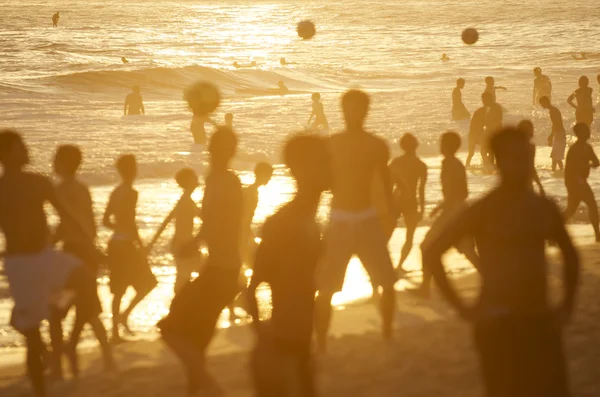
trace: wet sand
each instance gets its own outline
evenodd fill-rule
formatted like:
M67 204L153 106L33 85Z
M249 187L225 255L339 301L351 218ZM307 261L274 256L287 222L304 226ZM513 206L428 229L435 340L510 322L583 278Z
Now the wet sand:
M383 342L378 331L379 319L372 305L368 303L358 304L335 313L329 354L316 357L319 390L323 396L413 396L458 397L481 396L483 391L478 371L477 358L472 346L469 325L460 322L435 290L431 302L420 301L403 292L398 293L397 329L394 343L388 344ZM185 395L185 380L175 359L159 340L129 342L116 347L116 356L119 369L116 373L102 373L99 352L94 348L81 350L83 372L80 379L55 384L50 387L51 396L121 396L136 397ZM596 245L581 248L583 263L582 280L576 314L572 323L566 330L566 347L569 363L572 389L574 397L595 397L599 395L600 353L600 301L597 296L600 286L600 252ZM209 368L226 389L228 396L252 396L251 383L248 374L248 351L252 344L252 335L248 327L243 325L221 330L210 349ZM24 376L24 365L7 356L0 364L0 396L13 397L29 395L29 385ZM477 275L470 275L456 281L461 291L472 298L478 283ZM559 268L551 266L552 296L560 296Z

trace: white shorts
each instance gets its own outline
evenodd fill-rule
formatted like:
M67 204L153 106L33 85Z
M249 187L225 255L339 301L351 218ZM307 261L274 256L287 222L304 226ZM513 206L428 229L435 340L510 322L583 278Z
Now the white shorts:
M347 267L352 256L356 254L366 270L373 284L377 286L392 286L396 280L393 266L389 253L386 240L381 223L374 209L370 209L359 213L351 213L332 209L331 219L324 236L325 254L317 271L317 286L320 291L333 292L341 291L343 285Z
M49 307L55 297L59 296L73 270L81 265L81 261L71 255L48 248L39 253L33 254L11 255L5 257L4 266L14 304L11 322L16 329L22 331L37 328L42 320L47 319L49 315Z

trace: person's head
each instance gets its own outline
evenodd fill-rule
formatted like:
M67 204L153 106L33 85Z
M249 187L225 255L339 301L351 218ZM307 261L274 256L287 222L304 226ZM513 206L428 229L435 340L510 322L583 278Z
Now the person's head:
M581 88L585 88L589 86L589 80L587 76L581 76L579 80L579 87Z
M346 92L342 97L341 103L344 117L347 127L362 127L369 110L370 100L368 94L362 91L355 89Z
M539 100L540 105L544 108L547 109L551 106L551 103L549 97L545 96L542 96Z
M291 173L296 180L299 191L307 191L319 194L327 189L331 186L332 174L330 160L330 154L326 142L323 138L312 135L299 134L289 139L285 145L283 152L284 162L289 168Z
M137 94L141 93L140 92L140 87L138 85L134 85L132 88L132 91Z
M445 53L443 53L442 56L442 58L447 58L447 54Z
M409 133L405 133L401 138L399 142L399 146L404 152L412 154L412 153L416 153L416 150L419 145L419 144L416 138L413 134Z
M63 145L58 147L54 160L54 170L56 174L63 178L69 178L75 176L76 173L82 161L82 155L81 151L77 146L71 145Z
M493 77L489 76L485 78L485 81L486 85L491 86L493 86L495 83L495 81Z
M491 138L490 145L496 159L498 169L502 179L502 185L508 187L519 189L529 189L531 181L531 171L533 168L533 152L528 138L523 132L513 127L506 127L494 134Z
M126 154L119 157L116 163L116 167L119 174L121 178L124 183L132 184L137 176L137 164L135 156L131 154Z
M127 59L125 57L121 57L121 60L124 61Z
M224 117L225 122L228 126L232 125L233 121L233 114L231 113L226 113Z
M283 65L285 65L287 62L285 58L281 58L280 60L280 64Z
M460 78L456 80L456 86L461 89L465 87L465 79L461 78Z
M257 67L257 62L256 61L252 61L251 64L251 66L255 67L256 65Z
M254 169L255 179L255 184L259 186L263 186L269 183L273 174L273 167L269 164L265 162L260 162L256 164Z
M199 185L198 177L196 173L193 169L189 168L183 168L176 173L175 178L177 184L186 192L190 193L194 191Z
M314 102L318 101L322 98L321 97L320 93L313 93L311 97L313 101Z
M481 97L483 105L486 106L490 106L494 104L494 99L493 95L487 92L484 92Z
M533 123L529 120L525 119L525 120L520 121L517 127L518 130L522 132L526 136L528 140L532 139L534 135L534 127Z
M461 140L460 135L453 131L449 131L442 134L440 142L440 150L442 154L446 157L454 157L461 145Z
M590 137L590 130L589 126L585 123L579 122L573 127L573 131L577 138L582 141L587 141Z
M13 130L9 129L0 130L0 162L6 171L6 169L19 169L28 164L29 162L29 156L27 148L20 134Z
M209 142L208 150L211 158L211 167L222 167L226 168L236 152L238 141L237 137L230 127L221 126L216 129Z
M538 77L542 75L542 71L540 67L537 67L533 69L533 72L536 77Z
M278 82L278 87L283 88L285 88L286 87L284 82L281 80Z

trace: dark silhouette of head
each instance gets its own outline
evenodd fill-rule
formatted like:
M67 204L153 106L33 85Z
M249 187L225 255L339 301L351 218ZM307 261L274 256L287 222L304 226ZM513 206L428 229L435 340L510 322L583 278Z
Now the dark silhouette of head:
M116 163L116 167L119 174L123 182L131 184L133 183L137 176L137 162L135 156L132 154L126 154L119 157Z
M342 97L342 109L347 129L362 129L365 120L369 110L370 100L368 94L359 90L354 89L346 92Z
M233 66L237 68L239 67L239 63L237 62L233 62Z
M486 85L493 86L495 83L495 81L493 77L489 76L485 78L485 81Z
M54 169L55 173L64 178L73 177L76 173L82 161L82 154L80 149L74 145L62 145L58 147L54 160Z
M286 87L284 82L280 80L278 83L278 87L281 88L288 88Z
M442 154L446 157L454 157L461 145L461 140L460 135L453 131L449 131L442 134L440 142L440 150Z
M540 106L541 105L544 109L548 109L551 105L551 103L549 97L545 96L544 96L539 99Z
M229 163L236 153L238 141L237 137L230 127L220 126L216 130L212 136L208 148L211 160L210 160L212 168L227 168Z
M589 126L585 123L579 122L581 123L577 123L573 128L573 131L576 136L578 140L585 141L589 140L591 133L590 135L590 130Z
M521 120L516 128L526 135L528 140L532 139L534 135L534 127L533 123L529 120Z
M283 154L285 164L289 167L291 173L296 180L299 192L303 191L318 194L330 188L332 179L332 174L330 160L330 155L325 139L312 135L299 134L289 139L285 145Z
M193 169L189 168L183 168L176 173L175 178L177 183L184 191L188 192L192 192L199 186L199 182L198 177L196 173Z
M317 101L321 99L321 97L320 93L313 93L311 96L311 97L313 101Z
M538 77L542 75L542 69L539 67L537 67L533 69L533 72L536 77Z
M21 168L29 163L29 157L28 150L20 134L14 130L8 129L0 130L0 163L4 167L5 171L9 169L13 170Z
M521 190L530 189L531 183L531 171L533 168L533 152L530 148L530 142L526 135L521 131L513 127L507 127L500 130L492 136L490 143L492 151L495 156L498 169L500 173L503 186L513 189Z
M466 83L465 79L461 78L460 78L456 80L456 86L462 89L463 88L465 87L465 83Z
M133 92L137 94L141 93L140 92L140 87L138 85L134 85L132 89Z
M585 88L589 86L589 80L587 76L581 76L579 80L579 87L581 88Z
M281 58L280 60L280 64L282 65L286 65L287 63L286 59L285 58Z
M254 169L255 179L255 184L259 186L263 186L269 183L272 177L273 173L273 167L269 164L265 162L260 162L256 164Z
M401 138L399 142L399 144L402 150L407 153L412 154L416 153L416 150L419 145L418 141L414 135L410 133L405 133Z
M496 103L492 94L487 92L484 92L481 97L483 105L486 106L491 106Z

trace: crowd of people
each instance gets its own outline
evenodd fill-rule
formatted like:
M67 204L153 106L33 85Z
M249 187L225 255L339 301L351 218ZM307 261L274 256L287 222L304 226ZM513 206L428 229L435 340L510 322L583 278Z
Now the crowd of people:
M256 164L254 184L244 188L230 165L238 145L231 114L211 135L208 146L210 162L200 209L190 196L200 184L196 172L186 167L174 177L183 194L148 245L141 240L136 223L138 192L134 187L138 169L134 155L122 155L115 163L122 182L112 191L101 223L113 231L105 258L95 246L96 228L89 189L76 177L83 155L75 145L59 146L53 168L62 181L54 187L45 176L27 171L29 152L20 134L12 130L0 131L0 227L7 243L3 262L15 303L11 323L27 340L27 370L37 397L47 396L43 373L48 362L52 377L62 379L61 356L67 355L74 377L79 373L76 348L83 325L90 323L101 346L106 370L115 366L106 329L97 316L102 312L95 281L101 263L106 261L113 298L111 342L118 343L129 330L128 319L133 310L157 284L146 258L168 223L176 223L171 245L177 272L174 297L168 315L157 324L163 340L184 365L190 395L199 391L221 396L222 389L206 368L206 353L222 311L243 292L258 339L252 354L252 374L256 396L316 396L312 359L314 330L317 351L326 352L333 294L342 289L348 262L356 254L368 273L380 307L383 339L393 340L396 297L393 284L406 273L402 266L411 251L415 229L424 215L427 166L417 156L418 138L406 133L399 141L404 154L391 161L387 142L364 129L371 98L363 91L349 90L340 99L346 130L326 138L306 133L295 135L284 144L283 159L298 187L292 199L263 223L259 247L253 247L252 221L258 201L258 188L268 183L274 169L267 163ZM578 257L564 224L582 201L587 204L596 239L600 241L596 200L587 180L591 168L600 165L589 142L590 124L579 121L573 129L578 141L569 148L564 169L569 205L562 215L554 203L531 187L535 178L533 125L526 120L516 127L502 125L502 108L495 102L495 80L487 78L482 107L475 112L470 124L468 166L474 153L473 137L482 148L483 163L498 170L501 184L483 198L469 205L466 168L456 156L462 142L458 133L446 132L441 137L443 202L433 211L437 217L422 245L423 283L413 293L427 299L433 279L447 300L475 328L475 346L480 354L482 373L489 396L568 396L568 387L560 330L573 311L579 271ZM481 294L475 307L464 304L447 277L440 257L454 246L478 269L482 280ZM378 181L382 187L384 201L395 223L403 215L407 231L398 266L393 265L387 245L391 235L383 226L373 202L372 187ZM566 298L556 312L547 300L545 242L557 244L563 254ZM547 85L537 82L534 96L550 113L556 167L563 168L559 145L567 145L560 111L551 104ZM256 290L261 283L270 284L272 315L268 321L259 317ZM323 191L332 192L330 220L322 236L315 217ZM75 306L76 321L65 346L60 325L70 307ZM327 127L319 95L313 95L313 113L308 122ZM49 202L60 215L60 224L52 232L43 209ZM39 323L46 318L50 322L51 352L42 341ZM122 299L129 286L137 293L123 311ZM254 268L249 284L241 276L244 265ZM589 93L582 82L582 94L574 94L580 107ZM464 81L459 80L453 97L457 106ZM200 244L206 246L209 255L204 260L199 253ZM194 218L202 219L201 229L194 234ZM463 105L452 115L469 113ZM538 69L535 81L547 81ZM200 269L198 277L192 280L191 273ZM211 120L206 114L193 117ZM53 247L62 241L62 251Z

